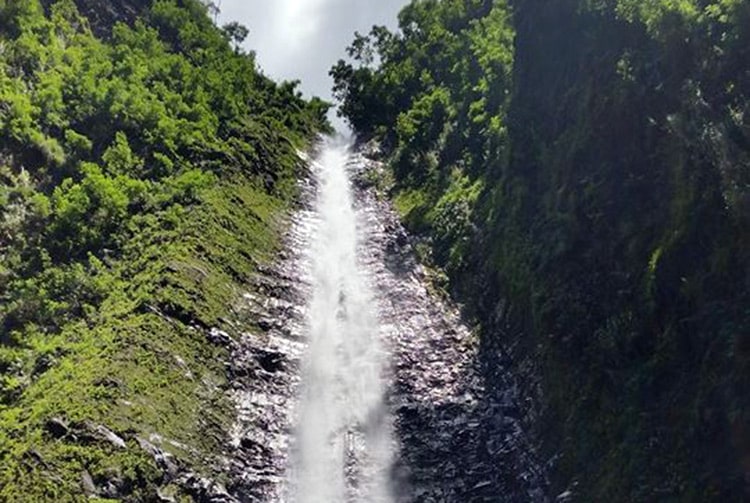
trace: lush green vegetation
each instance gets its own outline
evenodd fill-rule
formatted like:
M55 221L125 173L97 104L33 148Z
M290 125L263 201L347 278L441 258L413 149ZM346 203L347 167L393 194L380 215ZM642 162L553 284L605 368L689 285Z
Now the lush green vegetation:
M236 48L247 32L240 26L214 27L204 4L196 0L129 1L129 22L106 26L106 38L94 37L88 19L81 15L94 2L9 0L0 2L0 374L0 501L80 501L83 497L82 475L88 471L97 487L108 487L126 501L154 501L165 472L137 442L157 434L180 462L208 474L211 455L220 451L232 412L223 392L225 350L208 344L205 333L211 326L233 331L226 321L257 264L267 260L277 245L278 221L293 195L299 162L296 151L329 127L324 116L329 105L317 99L305 102L293 83L276 84L256 70L253 57ZM103 439L82 438L84 424L104 425L127 440L125 449ZM70 425L69 435L54 434L49 423L55 417Z
M431 259L447 269L453 287L482 323L487 347L497 342L513 350L517 368L535 367L542 380L545 421L537 426L549 457L559 453L554 472L556 489L574 488L582 501L739 501L747 498L750 473L750 255L750 4L741 0L554 0L415 0L400 13L398 33L377 27L367 36L358 35L349 50L350 62L341 61L331 70L343 114L363 137L375 136L387 146L394 177L393 197L406 222L431 245Z

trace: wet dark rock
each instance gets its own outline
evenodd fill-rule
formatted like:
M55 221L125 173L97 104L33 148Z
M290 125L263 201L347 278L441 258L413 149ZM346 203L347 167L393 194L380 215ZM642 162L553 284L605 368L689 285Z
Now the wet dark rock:
M141 448L153 458L159 468L165 471L170 478L174 478L179 473L179 467L173 455L163 450L147 440L140 437L136 437L136 441Z
M401 232L399 232L395 233L395 242L398 247L402 247L406 246L409 242L409 240L407 235L402 229Z
M264 371L271 373L277 372L283 369L284 355L274 352L259 350L256 354L257 360Z
M223 347L232 348L236 343L232 337L226 332L214 327L209 330L207 337L210 342L219 346Z
M67 436L70 431L70 428L67 422L60 418L55 417L50 419L46 422L45 427L46 431L55 438L61 438Z
M265 331L269 331L279 325L278 324L274 319L270 318L260 318L257 323L260 329Z
M238 503L238 500L230 495L224 486L209 479L195 474L187 474L178 481L179 485L195 498L199 503Z
M231 393L237 407L238 414L222 470L229 475L228 492L241 501L277 502L283 500L288 461L293 408L299 382L299 363L304 347L302 343L304 330L305 302L308 285L304 263L310 227L313 223L313 214L307 209L312 197L312 186L303 182L300 209L291 220L284 253L279 253L277 262L271 266L261 265L252 281L252 290L243 295L243 303L237 308L248 324L254 325L257 329L243 333L233 350L228 366Z
M39 376L54 366L57 360L54 355L48 354L43 354L37 358L34 364L32 371L32 376L35 377Z
M111 468L102 475L97 478L96 483L99 488L100 495L107 498L117 499L121 499L123 494L128 493L128 483L126 483L122 474L117 468Z
M390 399L400 448L398 466L400 487L397 502L494 501L523 502L545 502L548 483L542 465L536 458L532 442L518 418L525 416L514 376L500 372L491 377L485 372L479 357L478 344L470 326L464 323L457 307L435 294L415 257L406 233L389 203L378 198L372 189L359 189L356 198L366 235L367 246L362 252L364 264L376 288L383 336L389 345L393 360ZM367 169L380 169L367 159L359 158L352 170L355 176L366 176Z

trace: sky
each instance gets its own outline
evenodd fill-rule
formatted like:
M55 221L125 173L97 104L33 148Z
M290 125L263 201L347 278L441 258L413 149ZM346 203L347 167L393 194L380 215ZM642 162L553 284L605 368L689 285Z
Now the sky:
M397 24L397 13L409 0L214 0L221 10L217 20L220 25L236 20L250 29L250 33L243 46L247 50L256 50L258 65L265 74L277 80L302 80L300 88L306 96L318 96L331 101L332 82L327 72L338 60L345 57L345 49L352 41L354 32L367 33L373 25L385 25L393 29ZM343 129L343 123L339 120L334 120L337 129Z

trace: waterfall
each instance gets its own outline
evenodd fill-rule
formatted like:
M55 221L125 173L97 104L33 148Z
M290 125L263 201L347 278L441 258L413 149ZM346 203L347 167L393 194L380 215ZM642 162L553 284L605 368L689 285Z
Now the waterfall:
M317 224L310 252L312 271L312 287L308 307L308 345L302 368L303 381L298 408L295 444L292 465L292 499L299 503L334 503L351 501L386 503L391 501L390 474L392 459L391 419L384 402L385 387L382 375L385 363L374 299L365 274L357 259L360 236L347 167L350 160L349 146L329 141L313 165L318 187L315 209Z

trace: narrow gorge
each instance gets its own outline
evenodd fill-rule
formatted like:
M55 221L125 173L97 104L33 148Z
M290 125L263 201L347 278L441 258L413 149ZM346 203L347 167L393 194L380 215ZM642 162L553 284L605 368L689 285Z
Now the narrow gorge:
M547 476L525 431L523 406L518 383L508 371L496 373L489 384L478 360L478 336L462 319L459 310L434 285L429 273L417 261L408 237L391 205L371 182L384 174L384 165L331 140L324 143L302 188L302 208L292 215L284 258L258 278L260 297L247 296L252 314L270 321L266 335L247 338L232 361L238 375L250 376L238 398L241 411L232 463L237 485L228 491L250 500L330 502L493 501L501 493L505 501L547 501Z
M0 0L0 503L415 503L750 502L750 96L750 2L744 0L437 0Z

